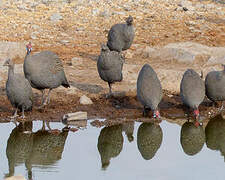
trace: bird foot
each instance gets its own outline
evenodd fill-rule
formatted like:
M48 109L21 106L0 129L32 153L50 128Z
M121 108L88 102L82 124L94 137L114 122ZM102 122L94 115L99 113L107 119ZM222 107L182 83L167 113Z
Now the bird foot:
M21 116L20 117L20 118L25 119L27 118L25 117L27 116L23 115Z
M113 93L109 93L108 94L107 93L105 97L107 98L105 99L109 99L113 97Z
M23 131L24 134L31 134L33 132L31 131Z
M38 109L42 109L43 108L48 104L44 103L42 104L38 107L36 108Z
M74 128L70 128L69 131L74 132L78 131L80 129Z
M50 133L55 135L59 135L61 131L57 129L54 129L47 131L50 132Z
M10 119L14 119L20 115L14 115L9 117Z

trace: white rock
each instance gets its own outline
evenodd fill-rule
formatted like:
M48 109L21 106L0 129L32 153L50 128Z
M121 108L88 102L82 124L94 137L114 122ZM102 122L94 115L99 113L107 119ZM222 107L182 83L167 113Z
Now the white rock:
M10 58L12 59L17 57L22 58L24 58L26 54L26 44L22 42L12 42L0 41L0 58L3 59Z
M78 112L65 114L63 117L63 122L66 123L69 121L80 120L86 120L87 118L87 112L79 111Z
M26 180L23 176L19 175L17 176L12 176L4 179L7 180Z
M210 48L207 46L202 45L197 43L189 42L186 42L182 43L171 43L161 48L156 49L155 51L150 54L150 57L159 59L171 61L172 60L176 60L177 62L184 63L199 63L197 62L203 63L207 62L207 61L210 57Z
M60 40L60 43L64 45L66 45L71 41L67 40Z
M85 95L84 95L80 97L80 104L87 105L93 104L92 100L88 97Z
M194 11L195 9L193 5L191 4L193 3L187 0L181 0L180 4L183 8L187 8L189 12L190 11Z
M35 24L31 25L31 28L37 30L41 29L40 28L40 26Z
M72 67L73 66L81 65L83 63L83 59L80 57L73 57L71 60Z
M142 54L144 58L147 58L151 56L151 55L155 50L155 49L148 46L146 48L142 50Z
M223 64L225 64L225 47L211 47L211 56L207 63L207 65Z

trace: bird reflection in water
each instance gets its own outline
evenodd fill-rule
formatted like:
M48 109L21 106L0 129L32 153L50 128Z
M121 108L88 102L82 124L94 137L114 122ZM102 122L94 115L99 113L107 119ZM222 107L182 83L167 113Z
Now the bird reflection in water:
M149 160L153 158L160 147L162 142L163 134L162 130L159 124L158 123L154 123L150 122L148 123L143 123L139 126L137 134L137 141L138 149L142 156L145 160Z
M205 142L205 133L203 128L202 125L200 125L196 127L194 123L196 122L192 122L186 121L182 126L180 136L180 142L183 149L183 150L186 154L191 156L196 154L200 152L203 147L203 146Z
M224 162L225 160L225 120L222 115L223 114L219 114L214 117L210 119L205 129L206 137L206 143L207 147L211 149L212 150L218 150L220 151L222 156L224 156Z
M134 130L134 126L135 122L133 121L129 122L127 122L123 123L122 128L126 135L129 142L132 142L134 139L133 134Z
M13 176L15 167L24 162L28 173L28 179L32 179L32 167L46 168L53 166L57 161L61 159L64 148L65 143L67 138L69 129L64 127L61 131L51 130L45 130L44 124L41 129L36 132L32 132L32 122L25 122L24 125L21 123L16 127L12 131L8 140L7 145L6 154L8 159L9 173L5 177ZM28 129L30 133L25 133Z
M122 129L122 125L115 125L113 126L105 127L102 129L98 138L98 142L97 147L101 157L102 169L104 169L104 170L109 166L111 158L118 156L122 150L123 146L123 142Z
M27 164L26 163L32 150L33 142L33 134L31 133L24 133L24 131L32 131L32 126L33 126L32 122L23 122L25 123L21 123L13 129L11 133L7 142L6 155L8 160L9 172L9 173L5 175L7 177L12 176L14 175L15 167L23 163ZM27 167L28 171L30 170Z

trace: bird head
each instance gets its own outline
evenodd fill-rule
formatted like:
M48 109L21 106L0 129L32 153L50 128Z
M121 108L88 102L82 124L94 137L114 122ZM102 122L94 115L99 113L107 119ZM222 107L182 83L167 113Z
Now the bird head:
M199 111L200 110L196 109L194 111L194 115L197 119L198 118L200 114L199 115Z
M7 59L4 63L3 66L8 66L9 67L14 65L13 61L11 59Z
M101 46L101 50L104 51L108 51L109 49L107 45L103 44Z
M200 123L199 121L200 117L199 110L197 109L194 110L194 115L196 119L194 125L197 127L199 127Z
M28 56L31 52L32 50L32 46L30 41L26 46L27 54Z
M133 17L131 16L129 16L126 20L127 25L132 25L133 21Z
M160 114L158 110L155 110L153 114L153 117L156 118L160 119L161 118Z

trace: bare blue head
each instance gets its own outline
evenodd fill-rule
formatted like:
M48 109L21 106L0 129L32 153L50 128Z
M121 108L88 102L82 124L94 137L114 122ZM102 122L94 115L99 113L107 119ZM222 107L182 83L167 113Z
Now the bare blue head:
M32 46L30 41L26 46L27 54L28 56L31 52L32 50Z

